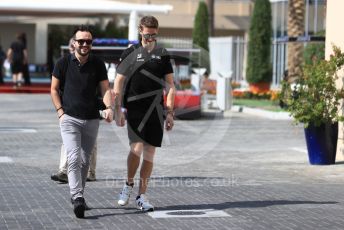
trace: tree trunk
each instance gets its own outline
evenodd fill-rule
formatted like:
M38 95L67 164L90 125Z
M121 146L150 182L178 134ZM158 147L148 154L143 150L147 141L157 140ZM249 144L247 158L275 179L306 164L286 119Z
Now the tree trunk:
M214 0L207 0L206 3L207 3L209 18L209 34L210 36L214 36Z
M304 35L304 15L305 7L304 0L289 0L288 11L288 37L296 37ZM288 42L288 76L287 78L289 82L293 82L300 76L301 70L301 65L303 61L303 43L297 42Z

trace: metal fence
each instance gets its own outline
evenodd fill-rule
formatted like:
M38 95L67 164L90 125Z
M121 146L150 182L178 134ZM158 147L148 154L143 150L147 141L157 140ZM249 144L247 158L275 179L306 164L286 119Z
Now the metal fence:
M246 43L243 37L233 37L232 42L233 40L232 49L232 70L233 72L232 77L232 81L238 82L243 83L241 82L245 81L244 76L244 60L246 47ZM160 39L159 37L159 42L163 44L165 47L174 48L183 48L185 49L196 48L193 44L191 39L187 38L175 38L161 37Z
M272 60L272 77L271 88L280 88L282 79L283 79L284 73L287 68L287 43L280 43L276 41L272 41L272 50L271 54Z
M245 67L244 62L245 58L246 46L246 42L244 38L245 37L235 37L233 38L232 59L232 69L233 67L232 81L237 82L244 84L246 83L245 76Z
M233 37L232 42L232 77L232 81L240 83L242 87L246 87L248 85L246 81L245 75L246 61L245 61L247 54L247 42L244 37ZM271 89L277 89L281 87L281 82L283 79L285 70L287 69L287 46L288 42L282 42L275 39L272 42L271 52L272 74L272 78ZM192 40L185 38L182 39L178 38L163 38L162 41L163 43L168 44L168 47L179 48L184 48L186 49L193 48ZM306 41L303 43L305 47L310 42ZM226 52L225 50L222 52Z

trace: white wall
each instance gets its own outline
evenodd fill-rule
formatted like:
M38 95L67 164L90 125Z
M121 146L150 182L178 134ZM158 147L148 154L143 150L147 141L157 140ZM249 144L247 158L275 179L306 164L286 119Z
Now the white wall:
M326 27L326 58L328 58L332 52L332 44L334 44L344 50L344 33L343 26L344 16L343 12L344 6L344 1L342 0L332 0L327 2Z
M333 0L327 1L326 26L326 51L325 55L327 60L332 52L332 44L333 44L341 48L342 51L344 51L344 31L342 28L342 23L344 20L344 16L343 12L344 6L344 0ZM339 122L338 136L336 162L340 161L344 161L344 127L343 122ZM337 82L337 86L340 87L343 85L343 77L344 75L342 70L339 74L340 78ZM344 115L344 111L342 108L341 114Z

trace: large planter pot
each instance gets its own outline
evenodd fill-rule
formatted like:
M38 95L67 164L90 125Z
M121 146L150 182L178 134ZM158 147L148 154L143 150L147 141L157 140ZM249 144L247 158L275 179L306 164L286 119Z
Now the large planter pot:
M309 125L305 130L305 136L307 145L309 160L310 164L315 165L327 165L335 163L336 152L338 132L338 122L333 124L323 124L317 128L313 125Z
M249 88L250 92L254 94L265 93L269 91L270 89L270 83L266 82L261 82L259 83L251 83L249 84Z

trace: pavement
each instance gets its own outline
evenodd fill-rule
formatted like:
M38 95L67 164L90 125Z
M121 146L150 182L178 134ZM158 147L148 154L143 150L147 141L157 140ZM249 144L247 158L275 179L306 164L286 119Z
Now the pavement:
M75 219L70 202L68 184L60 184L50 180L50 175L57 171L61 141L58 122L49 94L0 94L0 229L188 229L234 229L344 229L344 162L328 166L315 166L308 163L307 153L302 126L293 126L291 120L270 118L232 111L225 116L217 111L207 111L200 120L177 120L173 131L165 134L162 148L157 151L153 173L147 194L157 209L152 213L143 213L135 209L134 200L126 207L117 207L117 197L125 180L128 143L125 129L101 121L98 140L97 182L87 182L85 193L85 199L92 210L86 212L86 219Z

